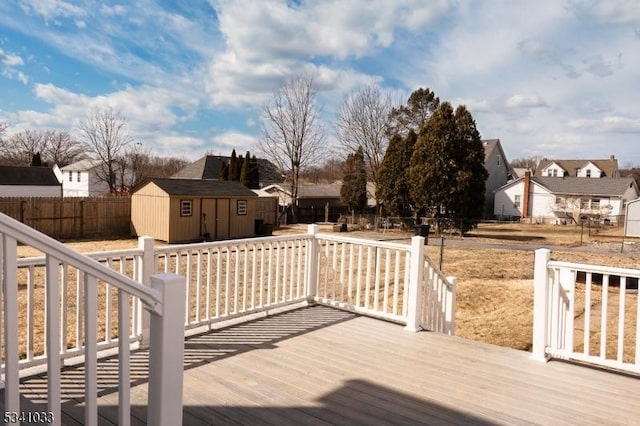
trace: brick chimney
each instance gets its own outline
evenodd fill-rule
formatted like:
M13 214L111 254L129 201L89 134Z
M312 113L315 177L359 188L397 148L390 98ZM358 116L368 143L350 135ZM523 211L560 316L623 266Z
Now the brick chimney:
M527 170L524 175L524 186L522 200L523 200L522 207L522 218L527 218L529 210L529 196L531 180L531 173Z

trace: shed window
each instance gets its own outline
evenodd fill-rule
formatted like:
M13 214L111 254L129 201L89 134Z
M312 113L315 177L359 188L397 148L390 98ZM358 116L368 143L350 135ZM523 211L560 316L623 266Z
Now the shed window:
M245 200L238 200L237 203L237 214L240 215L246 215L247 213L247 201Z
M180 215L183 216L192 216L192 200L181 200L180 205Z

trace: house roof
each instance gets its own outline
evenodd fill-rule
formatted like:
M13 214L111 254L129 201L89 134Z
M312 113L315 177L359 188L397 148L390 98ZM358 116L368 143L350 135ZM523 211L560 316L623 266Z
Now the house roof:
M302 185L298 187L298 198L340 198L340 192L342 185L341 181L340 183L326 184Z
M580 195L613 196L622 196L631 187L637 187L633 178L609 178L591 179L579 177L566 177L562 178L554 177L535 177L531 180L545 187L555 194Z
M492 156L493 152L497 150L508 171L509 175L513 175L513 171L507 159L499 139L489 139L485 140L482 140L482 142L485 154L485 168L491 171L490 162L494 161Z
M592 160L588 159L578 160L561 160L545 159L541 160L537 168L534 176L538 177L542 177L542 171L549 166L554 163L563 168L567 172L569 176L576 176L576 170L582 168L591 162L601 170L604 172L604 176L609 177L616 177L615 175L618 168L618 161L613 156L608 159Z
M224 181L191 179L165 178L153 178L147 181L154 184L170 195L223 197L227 196L252 197L258 197L255 193L240 183L235 181ZM135 192L145 185L141 185Z
M207 155L200 158L193 163L189 164L172 176L174 178L197 179L218 179L222 165L230 162L230 157L226 156L221 156ZM259 175L261 183L270 182L282 182L283 180L281 173L273 163L265 159L257 159Z
M63 171L87 171L92 169L100 165L102 161L98 159L84 159L70 164L65 166L60 169Z
M0 166L0 185L18 185L41 186L59 186L61 185L52 168L44 167L30 167L8 166Z

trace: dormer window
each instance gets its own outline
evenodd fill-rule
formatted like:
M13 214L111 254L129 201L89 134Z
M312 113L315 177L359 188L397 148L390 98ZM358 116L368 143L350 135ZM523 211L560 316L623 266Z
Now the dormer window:
M586 172L586 177L590 178L591 176L591 169L587 169Z

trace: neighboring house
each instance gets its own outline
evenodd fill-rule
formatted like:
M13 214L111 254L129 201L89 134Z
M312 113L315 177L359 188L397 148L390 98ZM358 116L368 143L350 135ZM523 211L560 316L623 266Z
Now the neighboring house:
M531 177L527 174L522 178L512 181L495 191L494 213L497 217L506 218L518 218L527 219L538 222L565 223L578 220L584 216L614 222L619 222L624 213L625 206L628 201L638 198L640 192L633 178L611 178L589 179L582 177Z
M485 153L485 168L489 174L486 182L485 195L485 201L484 218L487 219L493 216L494 210L494 204L495 190L501 187L513 178L513 173L502 147L499 139L482 140Z
M62 197L62 186L56 176L54 169L46 167L28 167L6 166L0 166L0 197Z
M85 159L68 165L61 168L62 174L63 197L83 197L104 195L109 193L109 184L99 177L99 173L103 163L101 160L91 159ZM116 177L116 187L120 189L122 182L122 174L117 170ZM124 179L130 179L131 174L127 173Z
M255 236L256 202L258 195L238 182L228 181L164 178L154 178L138 186L133 192L131 202L131 221L134 234L138 236L145 235L171 243L248 237Z
M230 157L224 156L205 155L191 164L189 164L172 176L172 178L195 179L219 179L221 169L224 163L229 165ZM258 165L258 170L261 187L274 183L279 183L284 181L282 174L274 164L265 159L257 159Z
M557 160L543 159L538 166L535 173L534 177L572 177L601 178L605 177L612 178L620 178L617 159L612 154L609 159L599 160Z
M640 198L627 202L625 217L624 236L635 237L640 237Z
M511 168L512 172L512 177L513 179L517 179L523 177L524 177L525 173L527 172L531 173L531 169L530 168L520 167L513 167Z

